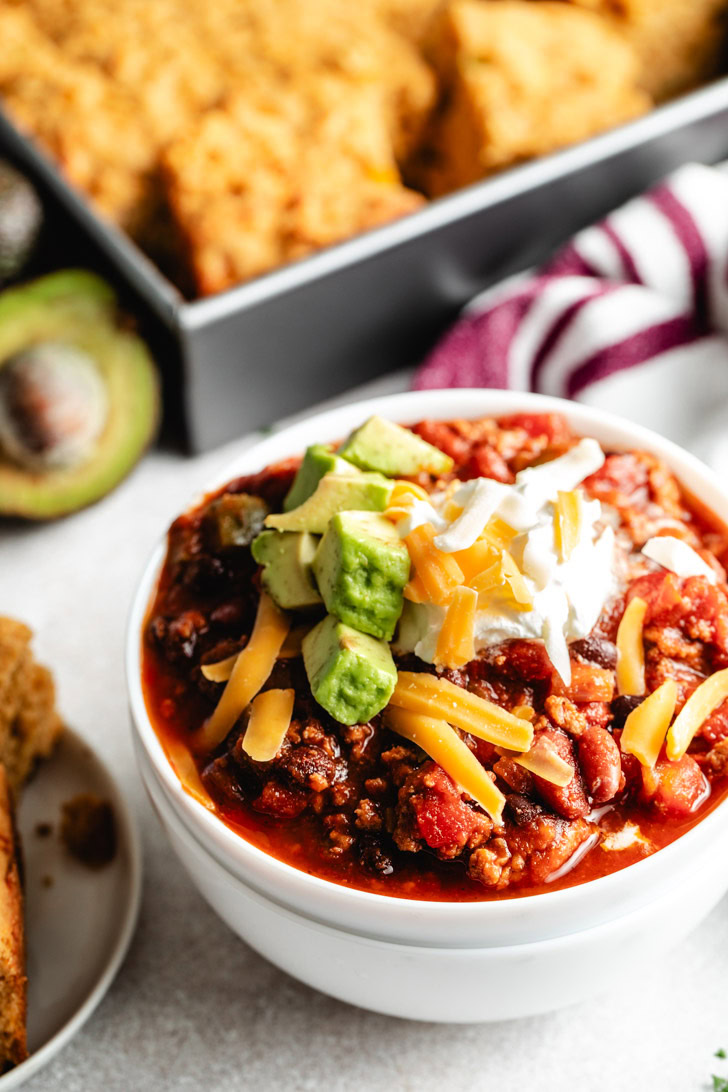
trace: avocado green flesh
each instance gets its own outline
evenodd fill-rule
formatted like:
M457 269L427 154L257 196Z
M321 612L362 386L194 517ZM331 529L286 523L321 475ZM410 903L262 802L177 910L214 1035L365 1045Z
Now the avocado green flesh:
M315 556L313 566L315 576L328 612L356 629L380 639L391 640L403 606L403 589L409 578L410 560L408 552L392 524L384 516L366 512L342 512L331 519Z
M355 468L324 445L316 444L308 447L289 491L283 503L284 512L288 512L304 503L315 491L322 477L331 472L342 473L356 473Z
M274 514L266 518L266 526L279 530L294 531L308 531L315 534L323 534L331 517L342 511L355 510L382 511L387 505L395 484L378 474L363 474L356 471L348 475L328 474L321 478L315 491L303 504L288 512Z
M452 469L453 459L409 430L383 418L375 416L370 418L354 432L339 450L339 455L365 471L377 471L390 477L413 476L423 472L442 475Z
M301 609L318 605L322 602L314 581L312 571L312 563L319 541L307 532L282 532L265 530L253 541L251 549L254 559L263 566L262 581L263 585L275 602L283 609Z
M338 723L349 725L367 722L387 705L396 684L397 672L388 644L355 630L329 615L305 636L302 645L304 664L314 698Z
M118 327L115 296L108 284L90 272L71 270L49 275L0 294L0 363L36 343L47 341L63 342L78 347L95 362L107 386L110 408L106 424L90 458L73 467L45 472L31 472L0 459L0 514L35 519L59 517L96 501L118 484L136 464L154 435L159 417L159 392L156 372L147 348L139 337Z

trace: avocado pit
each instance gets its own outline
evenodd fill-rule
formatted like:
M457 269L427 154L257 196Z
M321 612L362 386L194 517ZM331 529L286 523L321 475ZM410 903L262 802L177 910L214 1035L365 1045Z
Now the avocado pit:
M68 469L80 465L91 457L108 418L109 402L106 387L96 365L89 355L75 346L61 342L47 341L38 343L13 355L0 366L0 448L9 459L25 470L41 471Z

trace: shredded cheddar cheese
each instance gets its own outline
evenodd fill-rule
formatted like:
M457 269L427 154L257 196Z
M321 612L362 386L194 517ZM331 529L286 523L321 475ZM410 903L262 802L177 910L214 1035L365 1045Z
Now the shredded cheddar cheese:
M271 689L259 694L252 702L249 720L242 743L242 749L252 759L257 762L270 762L276 757L286 736L290 724L296 692L292 689Z
M574 769L572 765L563 759L545 742L538 740L527 752L510 756L514 762L526 770L559 787L565 787L572 781L574 774Z
M500 550L508 550L513 539L517 536L518 532L501 518L496 516L490 519L481 536L483 538L496 548Z
M617 686L620 694L639 696L645 693L644 653L643 638L643 624L647 606L646 602L639 597L635 597L629 603L619 624L616 642L618 654L617 671Z
M533 729L528 720L513 715L502 708L442 678L426 673L399 672L397 684L390 700L390 705L416 713L443 719L460 729L496 745L520 752L530 749L533 739Z
M290 622L276 606L266 593L262 593L253 630L249 642L238 656L216 709L200 730L201 741L208 750L216 747L225 737L244 709L268 679L290 627Z
M498 555L496 548L486 539L479 539L473 545L466 549L454 552L450 555L457 563L462 570L465 583L470 584L472 580L494 563Z
M427 501L431 498L425 489L413 482L403 479L396 479L390 499L390 504L398 504L402 499L411 498Z
M533 598L515 561L508 551L504 550L502 554L502 560L503 574L515 601L521 609L528 610L533 609Z
M505 802L505 798L489 776L485 769L449 724L445 721L390 705L384 715L386 726L417 745L445 770L464 792L471 796L496 823L500 822Z
M470 586L480 595L487 598L488 594L496 588L504 586L505 581L505 577L503 569L503 562L502 558L498 558L495 562L482 571L469 582Z
M404 598L414 603L423 603L427 602L427 592L420 577L416 575L407 583L403 591Z
M209 681L220 683L228 681L240 653L236 652L222 660L207 664L203 664L200 668L203 677Z
M571 555L579 539L581 520L581 500L577 491L558 491L555 509L554 535L556 548L562 561L567 561Z
M533 609L533 598L517 565L512 557L507 551L503 550L497 560L470 581L469 585L477 591L482 605L487 605L489 595L496 589L506 589L510 594L512 608L521 611L529 611Z
M667 733L667 755L670 760L676 761L683 757L694 737L704 722L728 696L728 668L716 672L701 683L688 699Z
M450 668L462 667L473 659L475 655L474 643L475 619L478 602L478 593L473 589L463 586L458 586L453 593L438 638L434 663Z
M668 679L627 716L620 741L621 751L635 756L643 766L653 768L661 751L674 711L677 698L677 683L672 679Z
M416 574L420 579L430 601L437 604L447 604L455 588L464 582L463 572L452 556L438 549L434 544L434 530L431 524L422 524L414 529L404 540L409 552Z
M387 518L395 523L407 517L410 513L414 502L418 500L429 501L429 496L423 488L411 482L404 480L396 480L387 507L383 514Z
M214 804L212 800L204 786L192 755L182 742L167 738L164 742L164 748L170 763L185 791L199 803L209 810L214 811Z

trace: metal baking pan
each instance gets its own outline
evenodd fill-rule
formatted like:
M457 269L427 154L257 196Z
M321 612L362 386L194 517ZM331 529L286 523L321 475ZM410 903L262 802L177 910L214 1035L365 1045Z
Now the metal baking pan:
M169 329L179 352L179 376L189 443L194 450L204 450L394 368L415 362L466 300L496 279L539 261L568 236L688 160L713 163L728 157L728 78L723 78L635 121L573 147L496 176L431 203L415 213L213 297L188 302L125 235L97 216L84 198L67 184L50 160L0 114L0 144L56 198L107 259L128 289Z

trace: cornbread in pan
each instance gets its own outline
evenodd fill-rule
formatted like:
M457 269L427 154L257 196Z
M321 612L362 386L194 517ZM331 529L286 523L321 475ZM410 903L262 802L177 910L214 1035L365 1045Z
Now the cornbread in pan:
M728 0L361 0L354 5L337 0L117 0L111 13L106 0L6 0L0 6L0 106L52 156L70 182L90 197L97 209L127 232L188 295L213 293L416 208L421 200L407 185L435 197L523 160L554 150L635 117L651 105L711 77L719 68Z
M728 5L725 0L571 0L609 18L634 46L640 61L640 84L659 102L684 92L718 75L725 52Z
M468 184L492 172L573 143L646 112L652 100L637 85L639 67L634 49L599 15L557 2L534 3L529 0L456 0L445 7L431 29L429 52L446 92L445 104L433 127L427 151L413 167L412 178L432 197Z
M337 76L322 76L303 85L280 84L274 95L266 87L250 88L203 118L165 151L163 167L170 206L187 245L196 284L203 294L218 291L418 207L424 198L401 185L387 129L381 89L370 83L354 89Z

